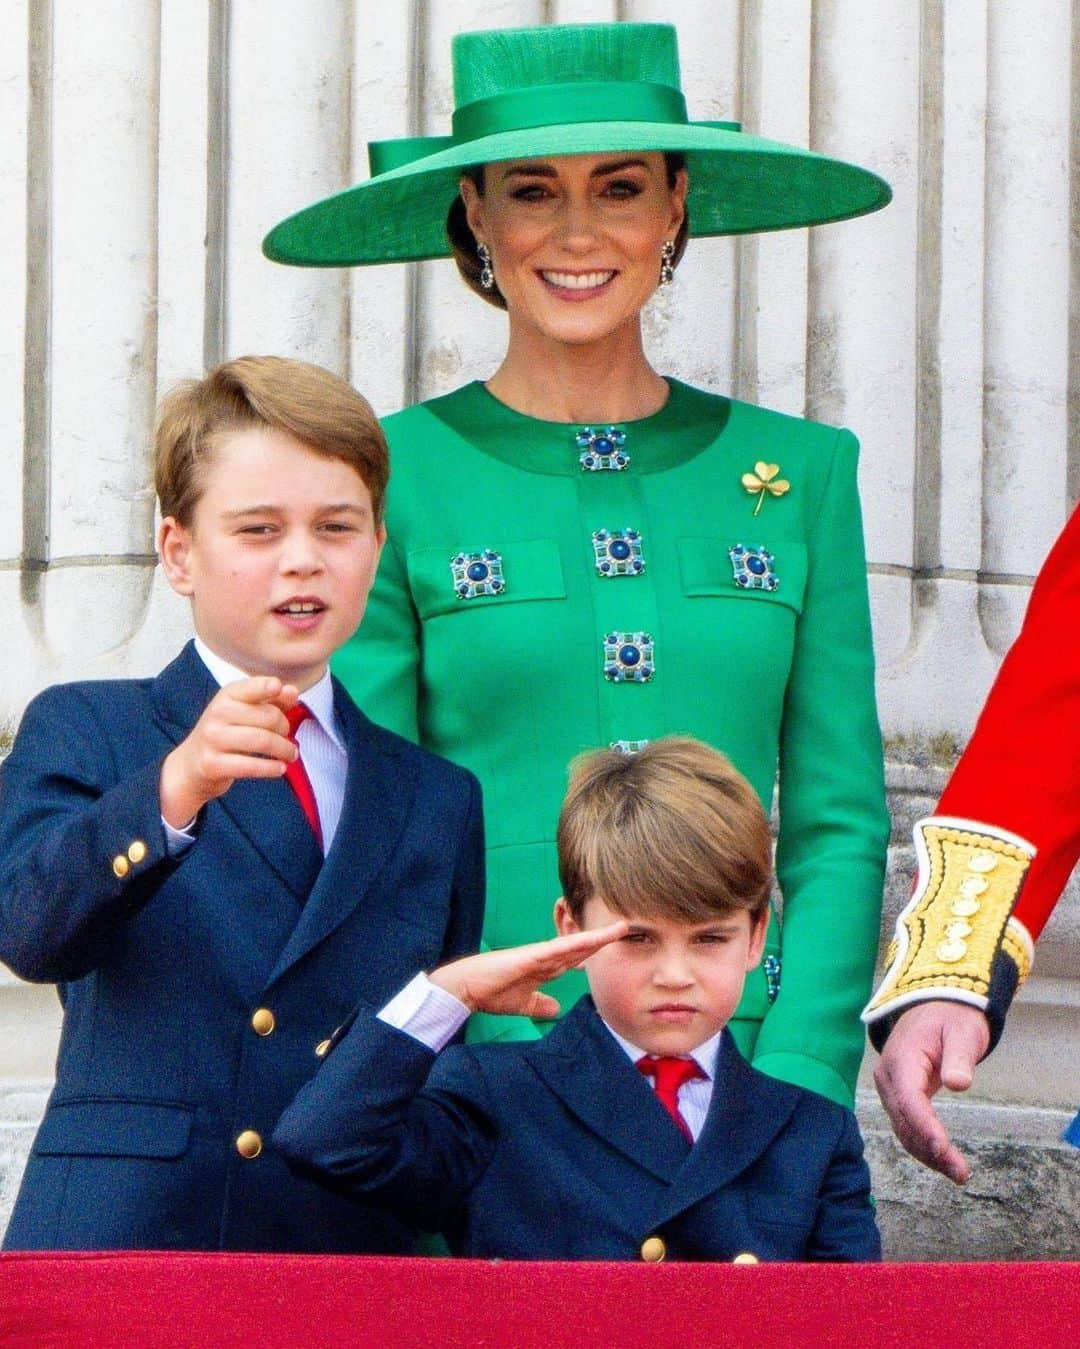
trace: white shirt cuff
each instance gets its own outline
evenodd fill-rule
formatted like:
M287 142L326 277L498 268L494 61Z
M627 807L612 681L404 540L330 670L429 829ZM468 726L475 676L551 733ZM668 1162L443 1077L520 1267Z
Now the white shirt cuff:
M164 828L166 840L166 852L169 857L177 856L184 852L196 839L194 831L198 816L193 817L182 829L177 829L170 825L162 816L161 821Z
M468 1019L469 1009L449 992L435 985L421 971L377 1013L378 1019L419 1041L437 1054L444 1048Z

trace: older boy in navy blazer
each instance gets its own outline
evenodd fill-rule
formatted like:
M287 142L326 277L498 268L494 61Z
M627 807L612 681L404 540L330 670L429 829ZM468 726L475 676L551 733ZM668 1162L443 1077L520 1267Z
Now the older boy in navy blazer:
M417 978L376 1015L363 1010L338 1035L325 1063L280 1120L272 1141L302 1172L319 1174L334 1191L446 1233L453 1252L470 1256L555 1259L878 1260L880 1249L858 1129L851 1112L812 1092L757 1073L741 1058L725 1026L763 947L771 860L768 827L757 796L720 753L694 740L656 740L633 757L606 750L580 761L562 812L558 836L563 895L554 912L561 936L550 942L468 958ZM541 1042L442 1047L472 1009L551 1016L558 1008L537 985L584 961L591 991Z
M304 363L266 357L234 360L169 395L160 413L155 446L162 565L174 589L191 600L196 637L156 679L77 683L48 690L31 703L0 777L0 958L26 979L58 982L65 1009L56 1083L32 1151L5 1241L9 1248L176 1248L402 1252L413 1249L412 1231L399 1215L352 1204L291 1172L265 1142L281 1110L315 1069L334 1029L360 998L380 1003L417 971L476 949L482 918L482 827L478 785L470 775L370 723L326 670L329 655L359 624L383 543L382 509L388 471L385 441L368 404L347 383Z

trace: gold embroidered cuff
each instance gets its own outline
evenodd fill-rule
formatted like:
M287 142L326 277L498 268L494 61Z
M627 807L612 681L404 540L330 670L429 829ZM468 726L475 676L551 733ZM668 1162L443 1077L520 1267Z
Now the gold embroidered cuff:
M1024 839L975 822L935 816L918 822L914 830L920 877L911 901L899 916L884 978L862 1017L870 1023L911 1003L938 996L967 1002L986 1010L994 958L1001 948L1015 961L1022 983L1031 967L1031 947L1021 926L1008 920L1036 849Z

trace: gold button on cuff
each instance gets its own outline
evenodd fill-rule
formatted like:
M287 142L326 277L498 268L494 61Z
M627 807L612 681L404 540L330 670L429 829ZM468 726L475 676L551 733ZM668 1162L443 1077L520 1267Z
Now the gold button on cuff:
M650 1263L655 1263L663 1261L667 1253L666 1244L662 1238L654 1235L644 1239L640 1249L640 1255L643 1260Z
M743 1252L738 1254L733 1258L732 1263L738 1265L755 1265L760 1263L760 1258L750 1252Z
M315 1046L314 1053L317 1058L323 1058L329 1053L332 1043L332 1039L328 1038L321 1041Z
M122 854L119 854L113 858L112 869L116 877L122 879L127 875L130 869L130 865L127 857Z
M276 1020L272 1011L267 1008L259 1007L253 1014L251 1018L251 1025L256 1034L260 1036L268 1036L273 1032L276 1026Z
M245 1130L236 1138L236 1148L239 1154L246 1159L254 1159L261 1153L263 1146L261 1137L255 1130Z
M147 845L141 840L135 840L130 845L127 853L129 861L134 864L141 863L145 858L147 854Z

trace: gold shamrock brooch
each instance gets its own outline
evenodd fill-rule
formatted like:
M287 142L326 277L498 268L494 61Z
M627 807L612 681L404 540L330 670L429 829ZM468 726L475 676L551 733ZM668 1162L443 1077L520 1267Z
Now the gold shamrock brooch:
M776 477L780 471L780 465L758 461L754 467L754 471L743 474L741 480L744 489L758 498L753 514L758 514L767 493L775 497L784 496L790 489L790 481Z

